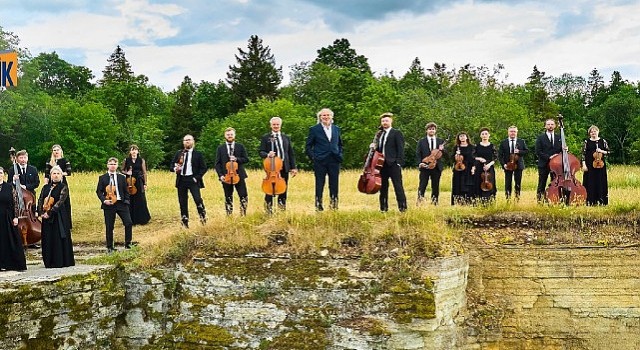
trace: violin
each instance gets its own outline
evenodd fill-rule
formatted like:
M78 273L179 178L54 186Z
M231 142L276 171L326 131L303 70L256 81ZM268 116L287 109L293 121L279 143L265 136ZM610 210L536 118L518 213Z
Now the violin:
M15 214L18 219L18 223L17 228L21 235L24 247L25 246L36 243L41 240L41 223L35 215L35 207L37 204L34 194L27 190L23 190L19 178L13 181L14 187ZM16 151L12 146L9 151L10 157L13 164L14 174L19 174L17 161L16 160Z
M519 155L515 153L511 153L509 157L509 161L505 164L505 169L508 171L514 171L518 169L518 165L517 163L519 159Z
M137 194L138 191L136 185L135 187L136 181L137 181L135 177L131 175L130 175L126 177L127 187L127 191L130 195L134 195Z
M367 194L376 194L380 189L382 182L380 173L385 161L384 155L373 147L370 147L369 151L366 156L362 174L361 175L358 182L358 188L359 192ZM373 138L372 144L376 145L379 143L379 139L383 132L382 125Z
M51 194L56 185L54 183L50 188L49 194L47 196L44 201L42 208L45 213L49 211L52 207L54 203L54 199L55 198L51 197Z
M431 153L422 159L421 162L426 164L427 165L426 169L434 169L437 165L437 161L442 157L443 153L439 146L432 150L431 149ZM443 147L446 143L446 142L442 144Z
M112 204L116 204L117 200L117 192L116 187L114 184L110 184L106 186L105 191L105 200L110 200Z
M577 157L571 154L567 150L566 141L564 131L563 116L559 114L558 119L561 132L562 152L553 157L549 162L550 173L552 174L552 180L549 186L545 192L547 200L553 204L563 203L567 205L572 204L583 204L586 199L586 188L575 178L575 172L580 168L580 162Z
M235 161L231 160L226 163L226 168L227 172L224 176L223 182L228 184L232 184L232 185L236 184L240 181L240 177L237 172L238 168L238 163ZM232 155L234 151L233 147L231 147L230 151L231 155Z
M491 191L494 187L492 181L492 175L488 170L484 170L480 175L481 179L481 182L480 187L482 191L487 192Z
M454 156L455 161L454 170L457 171L463 171L466 169L466 165L464 163L464 157L462 154L458 153ZM460 151L460 147L458 147L457 149L459 153Z
M263 162L263 167L266 173L266 175L262 183L262 189L265 194L274 196L279 195L285 192L287 188L287 183L281 175L281 171L283 167L283 160L275 154L273 157L266 157ZM271 139L271 151L275 153L275 138L272 134Z
M600 149L598 147L594 153L593 152L593 157L594 159L592 164L594 169L600 169L604 167L603 153L599 152Z

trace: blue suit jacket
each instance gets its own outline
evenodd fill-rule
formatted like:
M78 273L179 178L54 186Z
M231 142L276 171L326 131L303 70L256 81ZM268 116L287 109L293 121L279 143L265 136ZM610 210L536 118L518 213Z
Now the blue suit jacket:
M309 133L306 142L305 152L311 160L322 160L332 155L334 155L338 162L342 162L343 158L343 146L341 136L340 128L333 124L331 126L331 131L332 137L330 142L323 129L322 124L316 124L309 129Z

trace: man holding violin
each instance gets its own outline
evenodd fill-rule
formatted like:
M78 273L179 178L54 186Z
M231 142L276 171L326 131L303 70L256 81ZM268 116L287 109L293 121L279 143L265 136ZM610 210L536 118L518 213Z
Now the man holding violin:
M236 132L234 128L229 127L225 131L224 135L226 142L217 148L215 167L218 177L222 184L225 198L225 208L227 216L233 214L233 196L234 186L237 191L240 203L240 211L242 216L246 215L248 201L248 197L246 183L247 174L244 166L249 160L245 147L241 144L235 141Z
M436 136L437 126L434 122L430 122L425 125L426 136L419 141L416 150L416 155L419 171L419 183L417 203L418 206L424 202L424 195L430 178L431 180L431 203L437 206L439 197L439 188L441 175L443 168L443 164L439 160L444 154L444 148L445 140L441 139Z
M109 253L115 251L113 239L113 233L116 214L120 217L125 229L125 248L130 250L132 242L132 222L129 210L130 196L127 190L126 176L117 172L118 166L118 159L114 157L108 159L107 166L109 171L99 177L96 193L101 202L101 207L104 213L105 226L106 230L106 246Z
M203 177L207 170L203 155L194 149L195 143L192 135L187 134L183 138L183 144L184 148L176 153L171 162L171 170L176 173L176 181L175 185L177 189L180 208L182 225L188 229L189 218L188 203L188 192L191 192L194 201L202 224L206 224L206 212L200 189L204 188Z
M271 132L262 136L259 151L260 157L264 159L277 157L282 160L282 168L279 174L288 187L289 172L293 178L298 172L296 166L294 153L291 141L289 136L281 133L282 119L277 116L270 119ZM273 214L273 200L275 196L265 192L265 209L267 214ZM282 210L286 210L287 188L283 193L279 194L277 199L278 207Z
M517 138L518 128L513 125L508 128L508 137L501 142L498 151L498 158L503 168L505 175L505 191L507 200L511 199L512 187L515 187L515 199L519 201L521 190L522 174L525 167L524 158L528 151L525 140ZM513 180L515 180L515 186L513 186Z

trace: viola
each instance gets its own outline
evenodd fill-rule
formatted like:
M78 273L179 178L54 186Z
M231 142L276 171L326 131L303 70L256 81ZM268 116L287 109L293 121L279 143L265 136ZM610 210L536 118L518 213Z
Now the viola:
M266 157L263 162L263 167L266 173L266 175L262 183L262 189L264 193L272 196L279 195L285 192L287 188L287 183L281 175L281 171L283 167L283 160L277 156ZM275 139L272 135L271 140L271 149L273 153L275 150Z
M563 116L559 114L558 119L561 132L562 152L553 157L549 162L550 173L553 174L551 183L545 192L547 200L553 204L563 203L567 205L574 204L583 204L586 199L586 188L576 179L575 174L577 170L581 168L579 159L567 151L566 141L564 131Z
M480 175L481 179L481 182L480 187L482 191L487 192L491 191L494 187L492 181L492 175L488 170L484 170Z
M385 161L384 155L373 147L370 147L369 151L366 156L362 174L361 175L358 182L358 188L359 192L367 194L376 194L380 189L382 182L380 173ZM381 126L375 135L372 142L373 146L379 144L379 139L383 132L383 128Z
M126 180L127 184L127 191L130 195L134 195L137 194L137 187L135 186L136 182L136 178L133 176L127 176Z
M53 190L56 186L56 184L52 184L54 185L51 185L50 190L47 196L44 201L42 208L44 212L48 212L52 207L54 203L54 198L50 196Z
M458 153L454 157L455 161L454 170L457 171L463 171L466 169L466 165L464 163L464 157L462 154ZM458 147L457 149L459 153L460 152L460 147Z
M434 169L437 165L437 161L442 157L443 153L443 151L439 148L441 147L436 147L435 149L431 150L430 154L425 157L421 160L421 162L426 164L427 165L426 169ZM443 147L446 143L446 142L442 144Z
M593 153L593 157L594 159L592 164L594 169L600 169L604 167L603 153L599 152L599 148Z
M518 165L517 163L519 159L519 155L515 153L511 153L509 157L509 161L505 164L505 169L508 171L514 171L518 169Z
M21 235L24 247L25 246L36 243L41 240L41 223L35 215L35 208L37 205L35 197L32 192L26 190L22 190L21 184L19 178L13 181L15 191L14 194L14 199L16 204L15 209L15 213L18 220L18 224L17 228ZM19 174L18 167L16 160L16 151L12 146L9 152L14 168L14 174Z
M235 161L231 160L227 162L225 166L227 171L225 175L224 176L223 182L228 184L232 184L232 185L236 184L240 181L240 177L237 172L238 168L238 163ZM231 147L230 153L233 154L233 147Z
M110 184L106 186L105 191L105 200L110 200L112 204L115 204L117 201L117 192L116 187L114 184Z

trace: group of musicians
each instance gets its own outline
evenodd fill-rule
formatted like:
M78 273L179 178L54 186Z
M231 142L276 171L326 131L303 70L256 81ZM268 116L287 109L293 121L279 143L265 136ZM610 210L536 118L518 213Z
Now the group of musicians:
M524 157L530 152L525 141L518 137L518 128L514 124L507 129L507 136L497 146L491 143L489 129L481 128L479 135L480 141L474 145L466 131L457 134L453 148L454 158L451 204L486 204L494 201L497 193L495 168L499 165L505 174L504 190L507 200L520 200L523 171L525 167ZM315 179L315 209L323 212L323 190L328 176L330 209L337 209L340 165L343 158L341 131L333 122L333 112L326 108L317 113L318 123L309 129L305 150L308 157L312 160ZM405 165L405 141L402 132L393 127L393 113L385 113L380 116L380 129L370 148L380 153L384 160L380 168L379 207L382 212L388 211L389 179L393 185L398 208L402 212L407 211L407 199L403 186L402 169ZM215 168L224 190L226 214L231 215L233 211L233 188L237 189L240 202L240 213L245 216L248 200L245 180L247 176L243 165L249 161L245 147L235 141L235 129L229 127L225 132L226 142L218 148ZM419 171L418 206L424 203L427 185L431 182L431 204L438 205L441 173L444 169L443 161L438 159L448 154L445 140L437 136L437 125L430 121L425 128L425 137L419 140L416 149L416 157ZM605 162L599 167L594 166L594 157L601 158L609 153L607 141L599 137L599 129L592 125L588 131L589 137L584 142L579 167L583 172L583 181L587 197L581 199L588 205L608 205L608 188ZM556 131L556 120L548 119L545 123L545 131L536 139L535 148L539 178L537 190L537 199L541 204L547 201L546 191L550 175L553 182L556 175L550 167L551 160L567 151L560 133ZM259 153L263 159L277 158L283 161L278 174L287 185L289 176L295 176L297 172L293 150L290 138L281 132L282 118L275 117L270 120L271 131L262 137ZM239 182L232 184L225 182L226 166L230 161L238 164ZM265 189L265 211L272 214L275 195ZM286 189L277 196L278 209L285 210L287 194ZM197 204L201 200L199 194L194 196ZM432 160L434 152L440 154ZM568 175L575 176L575 169ZM571 187L561 189L570 192ZM580 186L579 181L574 179L574 183ZM178 183L182 180L179 174Z

